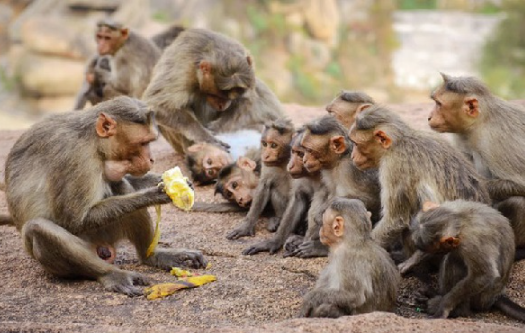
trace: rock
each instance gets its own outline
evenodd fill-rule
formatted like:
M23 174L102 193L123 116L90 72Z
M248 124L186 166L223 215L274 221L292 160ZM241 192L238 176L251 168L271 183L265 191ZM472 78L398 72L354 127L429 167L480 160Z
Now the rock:
M21 84L25 93L34 96L48 96L73 95L77 93L83 81L85 65L83 61L77 61L58 57L39 55L28 53L23 55L16 77L20 77Z
M87 47L74 29L68 25L66 20L59 18L33 17L25 21L21 27L20 36L22 41L28 50L39 53L62 56L67 58L82 59L86 57Z
M322 41L332 46L336 45L338 28L340 20L338 6L336 0L305 0L304 13L306 26L312 37Z

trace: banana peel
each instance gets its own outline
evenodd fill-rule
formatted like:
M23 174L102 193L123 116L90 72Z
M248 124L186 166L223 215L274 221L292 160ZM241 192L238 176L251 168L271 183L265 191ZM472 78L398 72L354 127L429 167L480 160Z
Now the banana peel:
M163 298L173 294L179 290L183 289L194 288L217 280L214 275L201 275L199 276L194 276L190 277L182 278L173 283L163 283L151 286L145 289L145 294L148 300L153 300Z
M177 166L164 172L162 175L164 190L172 200L173 204L179 208L188 211L193 207L194 201L194 191L189 182L187 177L184 177L179 167ZM159 225L161 217L161 209L159 204L155 206L157 216L154 234L151 244L149 245L146 253L146 257L149 257L154 251L160 239L160 230Z

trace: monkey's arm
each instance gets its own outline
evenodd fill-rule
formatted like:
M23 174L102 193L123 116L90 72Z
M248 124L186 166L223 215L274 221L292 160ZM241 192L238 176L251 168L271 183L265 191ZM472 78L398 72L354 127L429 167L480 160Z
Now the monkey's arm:
M504 200L512 196L525 196L525 186L519 184L510 180L500 179L492 179L487 182L487 187L490 196L492 200L499 201Z
M156 110L156 119L159 124L166 126L179 133L187 139L193 142L206 142L229 148L229 145L219 140L212 135L211 132L202 125L191 110L186 108L182 108L173 110L175 109L167 110L169 109Z
M270 198L270 194L271 184L266 181L260 181L257 186L253 201L251 205L248 213L242 224L229 233L227 234L227 238L231 240L239 238L245 236L253 236L255 233L255 226L259 218L267 204Z
M196 212L200 212L221 213L242 212L246 212L246 209L235 204L229 203L211 203L199 202L195 202L191 210L191 211Z
M91 88L91 86L88 82L84 81L81 88L76 97L75 102L73 109L74 110L82 110L85 106L88 100L87 96L90 92Z
M275 236L270 239L251 246L243 251L243 255L253 255L262 252L267 251L273 254L281 249L289 235L296 229L308 207L308 198L307 194L301 191L295 191L294 194L289 202L285 211L281 219L281 222L275 235Z
M398 266L400 272L403 276L404 275L411 271L410 270L416 266L420 263L425 261L429 259L428 258L432 257L432 255L428 253L426 253L420 250L415 250L417 251L413 253L411 257L400 264Z
M162 188L156 187L124 195L111 196L100 201L93 205L85 214L80 223L72 223L69 231L75 234L85 233L105 226L117 220L126 214L134 212L139 209L148 207L153 205L170 203L171 199Z

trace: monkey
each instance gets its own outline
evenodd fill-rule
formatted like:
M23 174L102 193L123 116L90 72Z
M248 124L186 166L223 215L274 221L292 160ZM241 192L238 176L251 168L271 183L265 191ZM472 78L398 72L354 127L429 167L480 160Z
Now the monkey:
M348 130L332 116L326 115L305 124L305 131L301 144L305 150L303 161L305 168L310 172L320 171L321 175L323 190L319 190L319 194L314 197L309 215L309 224L306 237L303 243L299 245L291 255L303 258L328 255L328 248L319 241L318 236L321 220L321 215L330 199L337 196L362 200L367 208L372 212L372 220L376 222L379 218L380 206L380 189L376 170L361 171L355 167L350 157L352 146L347 134ZM289 250L294 243L286 245Z
M301 312L302 317L328 317L335 318L345 315L361 314L376 311L384 311L393 312L396 305L397 292L401 277L394 263L387 252L371 238L372 224L370 218L370 214L361 200L335 197L323 214L323 222L320 231L321 242L330 248L329 261L321 273L314 288L304 296Z
M291 156L286 169L292 178L292 187L290 199L275 235L271 239L260 242L253 245L243 251L243 255L253 255L262 252L267 251L271 254L277 253L283 246L290 235L303 227L307 227L304 224L314 193L320 183L320 172L316 172L312 174L308 173L303 164L304 149L300 144L304 132L304 128L299 128L294 135L291 142Z
M363 92L357 91L347 91L343 90L325 107L328 114L335 117L343 126L349 130L352 124L354 123L356 114L357 113L376 103L370 96Z
M445 254L439 273L439 295L429 299L427 305L427 313L436 318L444 318L470 315L472 311L487 311L493 307L518 320L525 321L525 309L512 301L503 293L509 278L515 255L514 234L507 218L495 209L483 203L459 199L438 204L430 202L424 203L422 211L417 214L410 224L411 236L416 247L424 252Z
M291 187L291 175L285 170L291 154L290 145L294 131L292 123L288 118L281 118L265 125L261 138L261 159L262 161L261 176L258 183L247 215L243 222L233 230L228 233L226 237L231 240L246 236L253 236L255 233L255 226L265 207L270 203L275 213L275 217L271 218L268 224L267 229L272 232L277 230L280 221L288 204Z
M123 96L99 104L82 112L73 112L49 117L35 124L16 141L9 153L5 165L6 197L9 212L20 234L26 250L46 271L55 276L66 278L78 277L96 280L104 286L106 290L136 296L144 294L141 286L149 283L146 277L136 272L121 270L99 257L98 249L110 255L119 239L127 239L135 246L140 262L149 266L165 269L181 265L198 268L205 267L207 262L200 251L180 249L156 249L149 257L146 250L153 239L153 225L146 207L172 202L159 184L161 176L149 173L153 160L149 144L158 137L153 114L142 101Z
M440 203L447 200L462 199L490 203L490 198L484 182L471 163L449 143L429 133L413 129L396 114L381 106L373 106L357 114L355 122L350 131L350 138L354 144L351 157L356 167L362 170L371 169L378 169L381 188L381 196L382 216L372 230L372 237L386 249L392 249L396 242L402 241L404 256L412 257L401 265L401 273L407 273L414 264L429 257L421 252L416 252L408 233L410 221L422 207L423 202L432 201Z
M117 96L124 95L140 99L150 80L154 66L160 57L161 51L152 41L109 19L104 19L97 22L95 37L97 45L97 55L88 63L86 71L86 79L77 97L74 109L79 110L83 108L88 100L93 106L104 100L108 100ZM109 66L97 66L100 57L104 57L109 60Z
M220 170L226 166L232 163L240 157L245 156L253 160L260 159L260 142L261 132L253 130L242 130L238 131L220 134L216 137L230 145L229 149L211 143L201 142L189 146L185 157L186 163L194 181L199 185L206 185L216 180Z
M429 127L439 133L452 133L457 146L474 164L479 173L487 179L487 188L496 208L509 218L514 231L517 250L516 255L517 260L525 258L525 177L522 171L525 164L525 148L521 134L525 131L525 108L501 99L493 95L483 83L474 77L454 77L442 74L444 83L433 91L430 97L435 101L435 105L428 118Z
M285 116L280 102L270 89L261 81L255 77L252 58L240 43L221 34L203 29L185 29L164 51L155 67L152 79L144 94L143 99L155 112L161 133L177 153L185 154L188 146L200 142L214 143L228 148L226 144L212 135L218 132L230 132L241 129L259 129L267 122Z
M178 25L173 25L155 35L151 37L151 41L162 51L166 49L180 34L180 33L186 29L182 26Z
M253 160L242 155L236 162L226 166L220 170L215 187L215 196L218 192L228 201L237 205L242 208L248 209L252 202L261 174L261 165L260 158L257 160Z

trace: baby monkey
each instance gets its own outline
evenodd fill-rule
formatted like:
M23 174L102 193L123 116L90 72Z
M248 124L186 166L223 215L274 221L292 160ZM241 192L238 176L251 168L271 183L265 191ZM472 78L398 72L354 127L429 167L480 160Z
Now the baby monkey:
M446 254L441 264L439 275L439 295L428 300L427 311L432 317L441 318L467 316L473 311L487 311L493 307L497 308L507 315L525 322L525 309L513 302L504 295L504 290L507 283L514 260L515 250L513 231L507 219L496 210L482 203L456 200L444 202L440 205L429 202L425 203L422 210L411 223L412 238L417 248L425 252Z
M301 311L301 316L308 317L328 317L335 318L346 315L351 315L379 311L393 311L396 303L400 275L394 263L387 252L371 238L372 225L370 216L361 200L336 197L329 205L323 215L323 223L319 233L321 242L329 247L330 251L328 264L321 273L314 289L305 295Z

